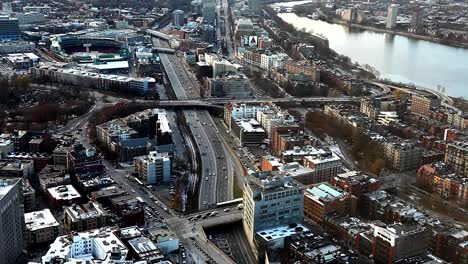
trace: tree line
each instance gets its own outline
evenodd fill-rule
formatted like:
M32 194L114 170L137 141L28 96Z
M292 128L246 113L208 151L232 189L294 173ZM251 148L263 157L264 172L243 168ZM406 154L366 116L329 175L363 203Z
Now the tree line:
M355 130L355 128L327 115L322 112L315 111L313 112L307 112L305 119L305 126L319 136L323 138L327 136L330 136L336 139L346 141L349 146L349 152L353 159L358 162L358 163L361 168L374 175L378 175L385 168L386 164L384 157L384 149L382 145L375 141L370 139L367 135Z

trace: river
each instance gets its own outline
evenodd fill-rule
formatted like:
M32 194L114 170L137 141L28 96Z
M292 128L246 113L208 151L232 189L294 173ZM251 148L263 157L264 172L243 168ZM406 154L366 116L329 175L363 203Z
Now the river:
M340 54L350 57L353 62L357 62L362 65L367 64L371 65L381 73L381 78L387 78L399 82L411 83L437 90L438 85L444 86L447 94L451 96L468 98L468 49L458 48L422 40L416 40L411 38L384 33L380 33L366 30L351 29L342 25L329 23L304 17L300 17L293 13L282 13L278 15L285 21L293 25L298 29L304 29L310 32L318 33L328 38L330 47ZM293 2L274 4L278 5L293 6ZM304 3L308 1L300 1Z

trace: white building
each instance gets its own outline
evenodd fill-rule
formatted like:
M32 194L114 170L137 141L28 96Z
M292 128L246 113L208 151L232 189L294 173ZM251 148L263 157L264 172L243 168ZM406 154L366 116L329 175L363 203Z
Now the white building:
M65 236L58 237L51 245L46 255L42 257L42 264L49 264L55 258L60 258L67 262L74 263L78 261L85 263L89 260L92 264L94 259L100 259L99 263L104 264L116 263L116 262L125 260L128 252L127 248L114 233L119 229L116 227L104 227L106 228L97 229L85 232L75 233L72 238Z
M225 106L224 113L224 121L231 130L232 120L241 119L252 119L252 118L256 119L257 115L257 113L269 110L270 109L270 105L250 105L242 104L230 103Z
M17 53L24 53L33 52L35 48L35 44L33 42L17 41L15 42L0 42L0 54Z
M396 28L399 6L398 4L390 4L388 8L388 12L386 20L386 28L388 29L392 29Z
M43 209L45 210L36 211L24 214L26 229L26 242L29 244L41 243L49 241L53 241L59 234L59 224L49 209Z
M153 77L137 78L107 74L103 74L92 72L86 69L76 67L72 68L71 65L49 64L42 64L30 69L31 77L34 79L48 77L53 81L60 83L83 87L87 87L105 90L112 89L116 87L123 88L133 91L144 93L148 92L148 90L155 88L156 81Z
M51 11L51 7L47 5L43 5L45 6L27 6L23 7L23 10L26 12L36 12L41 13L45 15L49 15Z
M230 62L224 59L220 59L222 60L214 60L212 61L213 73L213 78L215 77L219 77L226 73L230 72L234 72L237 70L235 66Z
M273 129L279 124L294 124L296 121L292 115L291 115L286 111L282 111L278 109L271 109L268 111L257 112L257 116L256 118L257 120L266 131L269 138L273 137L272 136Z
M236 119L249 119L256 118L258 112L262 112L267 110L271 108L267 105L251 105L241 104L237 104L232 107L231 114L231 118Z
M0 158L5 158L9 153L14 152L14 144L12 140L4 138L1 138L1 134L0 136Z
M46 18L45 18L44 14L36 12L27 12L25 13L15 13L14 17L16 17L17 18L20 25L24 25L39 24L46 22Z
M377 122L378 122L384 125L388 126L391 124L393 124L399 122L398 116L397 112L393 111L382 111L378 114L377 118Z
M289 59L289 56L286 54L267 54L263 53L262 55L261 53L261 62L260 66L262 69L269 70L275 68L282 68L284 64L285 61Z
M91 20L88 20L83 23L83 27L86 29L91 29L99 31L101 31L109 29L109 26L105 20L95 20L89 19Z
M308 228L298 223L297 225L291 225L293 226L288 225L262 230L257 232L256 235L260 237L262 240L268 244L268 249L274 250L279 249L284 249L284 238L288 237L298 233L298 229L301 232L308 232L309 230Z
M148 184L158 184L165 183L170 181L171 169L171 161L167 153L159 153L156 151L151 151L148 155L144 156L136 157L134 161L135 167L135 172L137 172L140 178L146 180Z
M81 196L77 190L71 185L63 185L59 186L53 187L47 189L48 194L51 200L58 206L71 204L75 202L81 198Z

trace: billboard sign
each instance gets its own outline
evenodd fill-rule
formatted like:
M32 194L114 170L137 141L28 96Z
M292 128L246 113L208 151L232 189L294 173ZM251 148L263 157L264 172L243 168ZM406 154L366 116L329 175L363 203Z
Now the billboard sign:
M256 36L250 36L248 39L248 44L250 47L254 47L258 46L258 37Z

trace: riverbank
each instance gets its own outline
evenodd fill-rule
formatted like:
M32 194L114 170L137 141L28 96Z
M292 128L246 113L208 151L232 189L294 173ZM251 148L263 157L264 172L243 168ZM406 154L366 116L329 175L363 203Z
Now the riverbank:
M378 28L377 27L367 26L362 25L353 23L349 23L345 21L337 19L325 19L321 18L321 20L330 23L339 24L351 28L374 31L374 32L385 33L402 36L410 38L419 40L423 40L431 42L450 46L460 48L464 48L468 49L468 43L463 43L453 42L448 40L426 36L416 34L412 33L394 30Z

